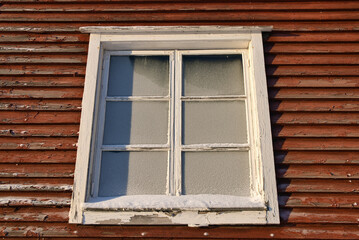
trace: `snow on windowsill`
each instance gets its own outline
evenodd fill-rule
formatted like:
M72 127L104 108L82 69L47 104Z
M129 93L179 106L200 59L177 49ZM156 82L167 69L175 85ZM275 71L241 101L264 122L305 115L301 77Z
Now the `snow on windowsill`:
M189 195L175 196L153 195L138 195L114 197L100 197L92 199L88 202L84 203L83 207L87 210L142 210L146 209L157 210L179 209L184 210L200 210L223 209L238 209L242 210L249 209L265 209L266 207L262 198L258 197L247 197L224 195L217 195L203 194L201 195Z

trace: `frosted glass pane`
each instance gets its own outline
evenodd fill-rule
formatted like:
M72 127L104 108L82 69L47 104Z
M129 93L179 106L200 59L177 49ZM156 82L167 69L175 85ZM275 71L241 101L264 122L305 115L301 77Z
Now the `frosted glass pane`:
M245 105L244 101L237 101L229 102L184 102L182 111L183 117L183 122L182 129L183 144L217 143L247 143L247 133L246 120Z
M112 56L110 60L110 67L108 89L108 96L146 96L150 95L163 96L167 96L169 92L169 56Z
M188 56L183 56L183 96L195 96L218 95L244 95L244 83L242 61L242 55L212 55Z
M187 195L194 194L217 194L243 196L250 196L250 184L249 161L248 152L187 152L182 154L182 169L183 173L182 180L182 193Z
M107 102L106 109L105 124L103 144L163 144L167 143L168 119L168 102Z
M166 193L167 160L168 155L167 152L103 152L101 166L99 190L99 196L109 196L132 195L138 195L155 194L160 195Z

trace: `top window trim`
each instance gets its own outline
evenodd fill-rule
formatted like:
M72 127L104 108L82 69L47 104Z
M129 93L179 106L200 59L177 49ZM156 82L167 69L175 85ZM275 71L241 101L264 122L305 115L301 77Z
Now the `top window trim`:
M102 74L102 59L105 51L160 50L223 50L235 49L248 50L249 60L248 64L250 69L249 73L251 81L254 81L254 93L251 101L255 102L256 108L248 111L255 111L261 114L254 124L258 126L257 132L259 136L255 143L260 149L260 165L263 165L258 170L262 176L262 182L260 188L263 193L267 209L258 211L245 209L235 216L239 218L232 222L220 220L217 224L279 224L279 215L274 168L273 152L269 116L269 110L264 63L262 36L262 31L271 31L272 27L236 27L214 26L184 27L151 27L81 27L80 32L91 33L86 73L82 112L75 175L75 181L70 213L70 223L102 224L93 220L96 214L84 216L84 206L89 190L88 184L89 163L91 151L91 147L94 143L92 137L96 119L94 116L95 104L99 99L97 88L99 87ZM104 221L108 217L112 218L118 213L102 212L105 216ZM167 222L164 224L192 224L185 222ZM227 212L229 218L233 217L231 212ZM151 220L149 224L157 224ZM259 213L260 217L254 217Z

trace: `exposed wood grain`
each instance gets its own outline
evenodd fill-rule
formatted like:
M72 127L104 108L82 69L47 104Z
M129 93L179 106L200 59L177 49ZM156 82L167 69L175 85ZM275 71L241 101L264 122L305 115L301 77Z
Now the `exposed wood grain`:
M0 187L0 191L10 191L39 192L39 191L46 192L56 192L71 191L72 189L72 185L67 185L51 184L48 183L44 184L1 184Z
M73 177L74 168L74 164L0 164L1 173L0 171L0 177L63 177Z
M32 53L28 54L15 54L11 55L5 54L0 54L0 64L55 64L82 64L86 63L86 56L84 55L77 55L73 54L69 55L61 54L62 55L56 54L48 54L44 55L44 54L39 55Z
M338 209L314 209L316 210L310 209L281 209L281 220L286 223L327 223L350 224L354 224L358 222L358 210Z
M338 99L332 100L333 99L327 100L308 100L296 99L294 100L284 100L278 101L272 100L270 103L270 107L271 111L284 112L330 112L355 112L359 111L359 101L353 100L336 100Z
M65 65L59 65L59 64L55 66L43 65L12 65L9 64L5 65L0 65L0 75L65 75L80 76L85 74L85 66L77 65L71 65L73 66Z
M264 34L266 42L355 42L359 41L359 34L356 32L272 32L268 34ZM305 5L307 4L302 4Z
M334 179L336 180L328 179L289 179L291 180L283 179L279 179L277 183L279 192L296 193L304 192L311 193L357 193L359 192L359 180L342 180ZM346 199L344 195L344 199Z
M52 33L44 34L40 34L30 33L26 34L20 33L1 33L0 36L0 42L4 42L2 43L9 42L45 42L64 43L62 42L71 43L85 42L87 43L89 39L88 35L84 34L68 34L64 33L60 34L50 34ZM2 5L0 9L0 13L4 8L4 5Z
M275 88L269 89L269 97L276 99L355 99L359 98L359 88L332 88L328 89L316 88L285 88L281 89ZM320 68L317 70L320 71Z
M338 193L334 194L320 193L293 193L291 194L281 194L278 199L280 206L285 207L301 207L324 208L351 208L350 210L358 216L359 204L359 194L355 193L354 194L344 193L346 194ZM332 209L326 209L328 213L331 213ZM352 208L356 208L355 210Z
M71 191L73 183L73 179L69 178L1 178L0 180L0 184L10 186L18 186L15 188L11 188L17 191L33 192L41 191L39 192L46 191L52 192L54 191L58 192ZM1 190L4 191L8 191L7 188L1 186ZM28 189L30 190L25 190Z
M26 99L3 99L2 100L0 96L0 110L18 110L41 111L81 111L81 100L77 99L66 100L62 99L61 100L55 99L30 99L32 100Z
M2 207L0 210L0 222L6 222L10 221L15 222L22 221L20 222L26 221L37 222L35 221L54 222L66 222L68 219L68 208L43 208L39 207L33 208L34 207L20 208L16 208Z
M344 87L342 86L349 87L359 87L359 77L339 76L295 76L287 77L283 76L281 77L267 77L268 85L270 87L284 87L282 88L289 87Z
M47 98L75 98L80 99L82 98L83 90L82 88L2 88L0 91L0 98L42 98L40 99Z
M359 179L359 166L355 165L348 166L342 165L291 165L287 166L281 166L277 168L277 177L282 178L311 178L318 179L322 178L335 179Z
M76 151L40 151L15 151L11 150L13 151L0 151L0 163L56 163L75 163L76 155Z
M275 139L273 144L274 150L359 150L359 142L357 138L287 138L285 139Z
M50 124L58 124L62 123L79 124L80 120L80 112L31 112L9 111L0 111L0 122L3 124L29 124L33 123Z
M3 87L26 87L24 86L31 87L82 87L84 84L84 77L70 76L72 77L66 76L50 76L52 77L46 76L34 76L23 75L19 76L1 76L0 81L0 86Z
M77 146L77 137L65 138L41 138L37 137L29 138L31 137L24 138L2 137L0 140L0 150L75 150Z
M313 65L307 66L300 65L296 66L266 66L266 72L268 76L306 76L304 75L315 76L355 76L359 75L359 69L357 65L347 66L338 65L326 66L317 66Z
M358 65L359 63L359 55L353 54L297 54L267 54L266 59L266 64L271 65L309 65L309 64L313 65L317 65L321 64L330 65Z
M26 43L27 44L20 43L16 44L12 43L2 43L0 47L0 53L86 53L87 51L87 44L65 44L61 43L53 44L48 44Z
M335 125L329 126L292 126L288 125L286 126L274 126L272 129L272 133L274 137L359 137L359 126L339 126Z
M264 48L266 53L322 53L359 53L359 43L344 43L344 42L340 44L334 43L269 43L265 44L265 48Z
M9 193L8 196L4 197L0 197L0 206L9 207L24 207L31 206L42 207L57 206L62 207L71 205L70 204L70 198L68 197L55 197L51 196L41 197L25 197L11 196Z
M0 125L0 136L11 137L78 137L79 125L50 125L52 126L44 125Z
M281 124L359 124L359 113L340 113L336 112L320 113L312 113L296 112L290 113L292 112L284 113L272 113L272 123Z
M359 151L306 151L275 151L275 159L276 163L291 164L359 164Z

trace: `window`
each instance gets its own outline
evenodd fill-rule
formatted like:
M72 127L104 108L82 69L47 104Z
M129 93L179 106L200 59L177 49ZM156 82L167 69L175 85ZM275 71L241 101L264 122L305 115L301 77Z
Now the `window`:
M201 226L221 224L273 224L279 221L268 105L264 66L261 32L271 28L247 27L86 27L81 30L91 33L80 129L73 198L70 214L70 222L88 224L186 224L192 226Z

